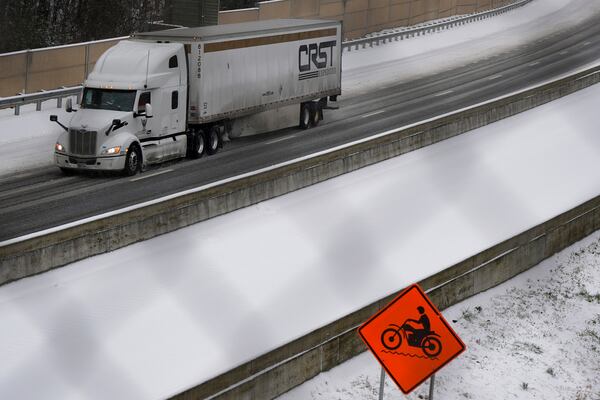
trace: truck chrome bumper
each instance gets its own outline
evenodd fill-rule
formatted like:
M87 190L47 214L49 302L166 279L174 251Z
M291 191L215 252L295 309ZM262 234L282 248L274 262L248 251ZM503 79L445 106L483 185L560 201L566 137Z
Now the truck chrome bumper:
M93 170L120 170L124 169L126 156L124 155L97 157L85 157L69 155L65 154L55 153L54 156L55 165L62 168Z

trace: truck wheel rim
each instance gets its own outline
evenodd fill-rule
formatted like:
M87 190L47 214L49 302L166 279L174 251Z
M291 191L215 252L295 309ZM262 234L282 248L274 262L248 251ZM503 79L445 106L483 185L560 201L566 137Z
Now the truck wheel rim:
M131 152L129 159L129 169L133 171L137 169L137 164L138 162L137 157L137 153L134 151Z
M211 141L210 146L211 144L211 149L216 149L218 145L218 138L217 134L213 132L211 135Z
M198 145L197 152L198 154L202 154L204 150L204 141L202 137L200 135L198 138Z

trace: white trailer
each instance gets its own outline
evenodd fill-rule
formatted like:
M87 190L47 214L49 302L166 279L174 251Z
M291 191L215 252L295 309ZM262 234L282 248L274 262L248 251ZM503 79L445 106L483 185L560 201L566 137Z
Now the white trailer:
M67 111L76 111L58 140L55 146L55 163L65 172L75 169L122 169L126 174L133 175L145 164L186 156L192 158L216 153L226 139L297 125L304 129L317 125L323 116L322 110L341 93L341 23L336 21L294 19L290 20L272 20L195 28L183 28L136 34L106 51L100 58L86 81L80 107L76 110L67 101ZM51 116L51 120L58 122L56 116Z

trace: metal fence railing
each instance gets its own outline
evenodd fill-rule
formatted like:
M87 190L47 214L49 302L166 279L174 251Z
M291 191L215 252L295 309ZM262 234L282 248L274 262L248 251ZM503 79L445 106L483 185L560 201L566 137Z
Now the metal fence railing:
M393 41L403 40L409 38L439 31L471 22L478 21L502 14L523 6L534 0L523 0L518 2L494 9L490 10L458 17L421 25L417 27L401 29L396 29L388 33L347 41L342 45L342 49L346 51L356 50L370 46L384 44Z
M63 98L74 96L77 96L77 103L79 103L82 91L82 86L77 86L75 87L63 88L50 91L44 91L36 93L13 96L12 97L0 98L0 108L14 107L14 115L19 115L21 106L36 103L36 111L40 111L44 101L56 99L58 108L62 107L62 102Z

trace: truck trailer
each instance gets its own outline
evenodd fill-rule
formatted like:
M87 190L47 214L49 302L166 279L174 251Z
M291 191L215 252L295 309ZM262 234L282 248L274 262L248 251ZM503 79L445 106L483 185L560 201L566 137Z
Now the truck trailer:
M293 126L305 129L318 124L329 101L335 101L341 93L341 23L337 21L290 19L282 19L192 28L181 28L135 34L106 51L99 59L84 83L80 105L74 109L71 101L66 101L66 111L73 114L67 124L63 125L54 114L50 118L65 130L56 141L54 157L56 165L66 173L76 169L121 170L128 175L134 175L146 165L182 157L195 158L216 153L227 140Z

